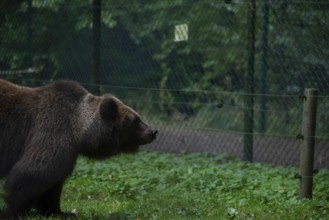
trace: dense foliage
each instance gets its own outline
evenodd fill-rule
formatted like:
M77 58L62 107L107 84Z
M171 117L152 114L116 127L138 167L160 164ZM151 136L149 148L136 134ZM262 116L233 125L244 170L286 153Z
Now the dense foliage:
M103 92L110 91L125 99L132 100L140 105L161 113L156 116L164 116L164 122L175 117L189 119L204 113L214 112L217 121L230 112L241 121L244 96L244 84L252 83L244 81L247 64L248 1L234 1L227 5L225 1L211 0L194 1L184 0L142 1L138 0L128 1L109 0L102 1L101 20L101 81ZM328 67L328 36L329 6L326 2L308 1L269 1L267 13L264 8L265 4L257 1L256 40L255 99L255 130L258 130L258 116L265 111L267 122L266 126L269 133L278 133L277 124L281 134L297 135L296 127L300 125L301 103L296 97L307 87L319 88L321 94L327 94L329 80ZM1 1L0 15L0 69L22 69L35 65L43 66L42 71L31 76L25 74L4 76L9 79L27 83L32 76L38 84L59 78L69 78L82 82L87 86L91 86L93 41L92 22L92 0L74 0L70 1L58 0L31 0L32 6L28 6L29 0ZM174 42L175 25L187 24L189 28L189 36L188 41ZM325 112L328 102L325 100L319 104L321 118L318 122L318 128L322 131L321 135L325 135L329 129ZM243 126L228 122L213 124L205 123L206 127L224 128L228 127L235 131L243 131ZM259 93L278 94L279 96L260 96ZM215 107L224 106L222 111ZM126 88L139 88L132 91ZM148 97L140 101L141 96ZM269 22L265 24L266 17Z

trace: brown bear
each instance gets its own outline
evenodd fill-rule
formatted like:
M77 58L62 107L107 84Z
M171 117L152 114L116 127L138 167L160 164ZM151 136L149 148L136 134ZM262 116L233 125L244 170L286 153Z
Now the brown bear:
M123 103L112 95L95 96L91 94L79 84L75 82L62 80L42 87L32 88L19 86L0 79L0 178L6 178L4 183L5 199L9 215L17 216L26 215L33 207L41 214L45 216L56 215L70 216L75 214L61 212L60 205L60 200L63 184L74 168L78 155L83 155L91 158L102 159L121 153L137 152L139 146L150 143L156 138L157 130L144 123L138 113Z

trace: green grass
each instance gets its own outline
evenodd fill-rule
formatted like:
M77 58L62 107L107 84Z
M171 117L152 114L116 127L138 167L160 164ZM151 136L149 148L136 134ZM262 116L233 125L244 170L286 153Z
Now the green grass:
M121 155L106 161L97 162L84 159L80 159L72 176L66 183L62 198L62 209L67 211L76 210L78 214L78 219L127 219L131 220L142 219L247 219L258 219L275 220L290 219L294 220L305 219L329 219L329 170L322 170L315 176L314 185L313 200L298 200L298 180L293 178L297 170L293 168L286 168L274 167L257 164L250 164L228 159L222 156L212 156L204 154L176 155L171 154L149 153L144 152L136 155ZM34 216L27 219L43 219L40 217Z

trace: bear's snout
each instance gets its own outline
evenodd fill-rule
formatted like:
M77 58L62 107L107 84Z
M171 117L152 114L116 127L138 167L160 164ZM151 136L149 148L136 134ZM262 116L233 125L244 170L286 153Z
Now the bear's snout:
M152 140L153 139L155 139L158 132L156 129L151 129Z
M158 132L156 129L150 128L149 128L145 134L145 136L141 139L141 143L140 144L142 145L150 143L155 139L156 139L156 136Z

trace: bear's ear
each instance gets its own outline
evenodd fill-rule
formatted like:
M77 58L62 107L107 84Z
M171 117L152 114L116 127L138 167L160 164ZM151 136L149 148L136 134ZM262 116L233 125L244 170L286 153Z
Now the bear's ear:
M110 98L104 99L100 106L100 113L103 118L108 119L115 119L117 117L118 113L118 108L117 104L114 99Z

